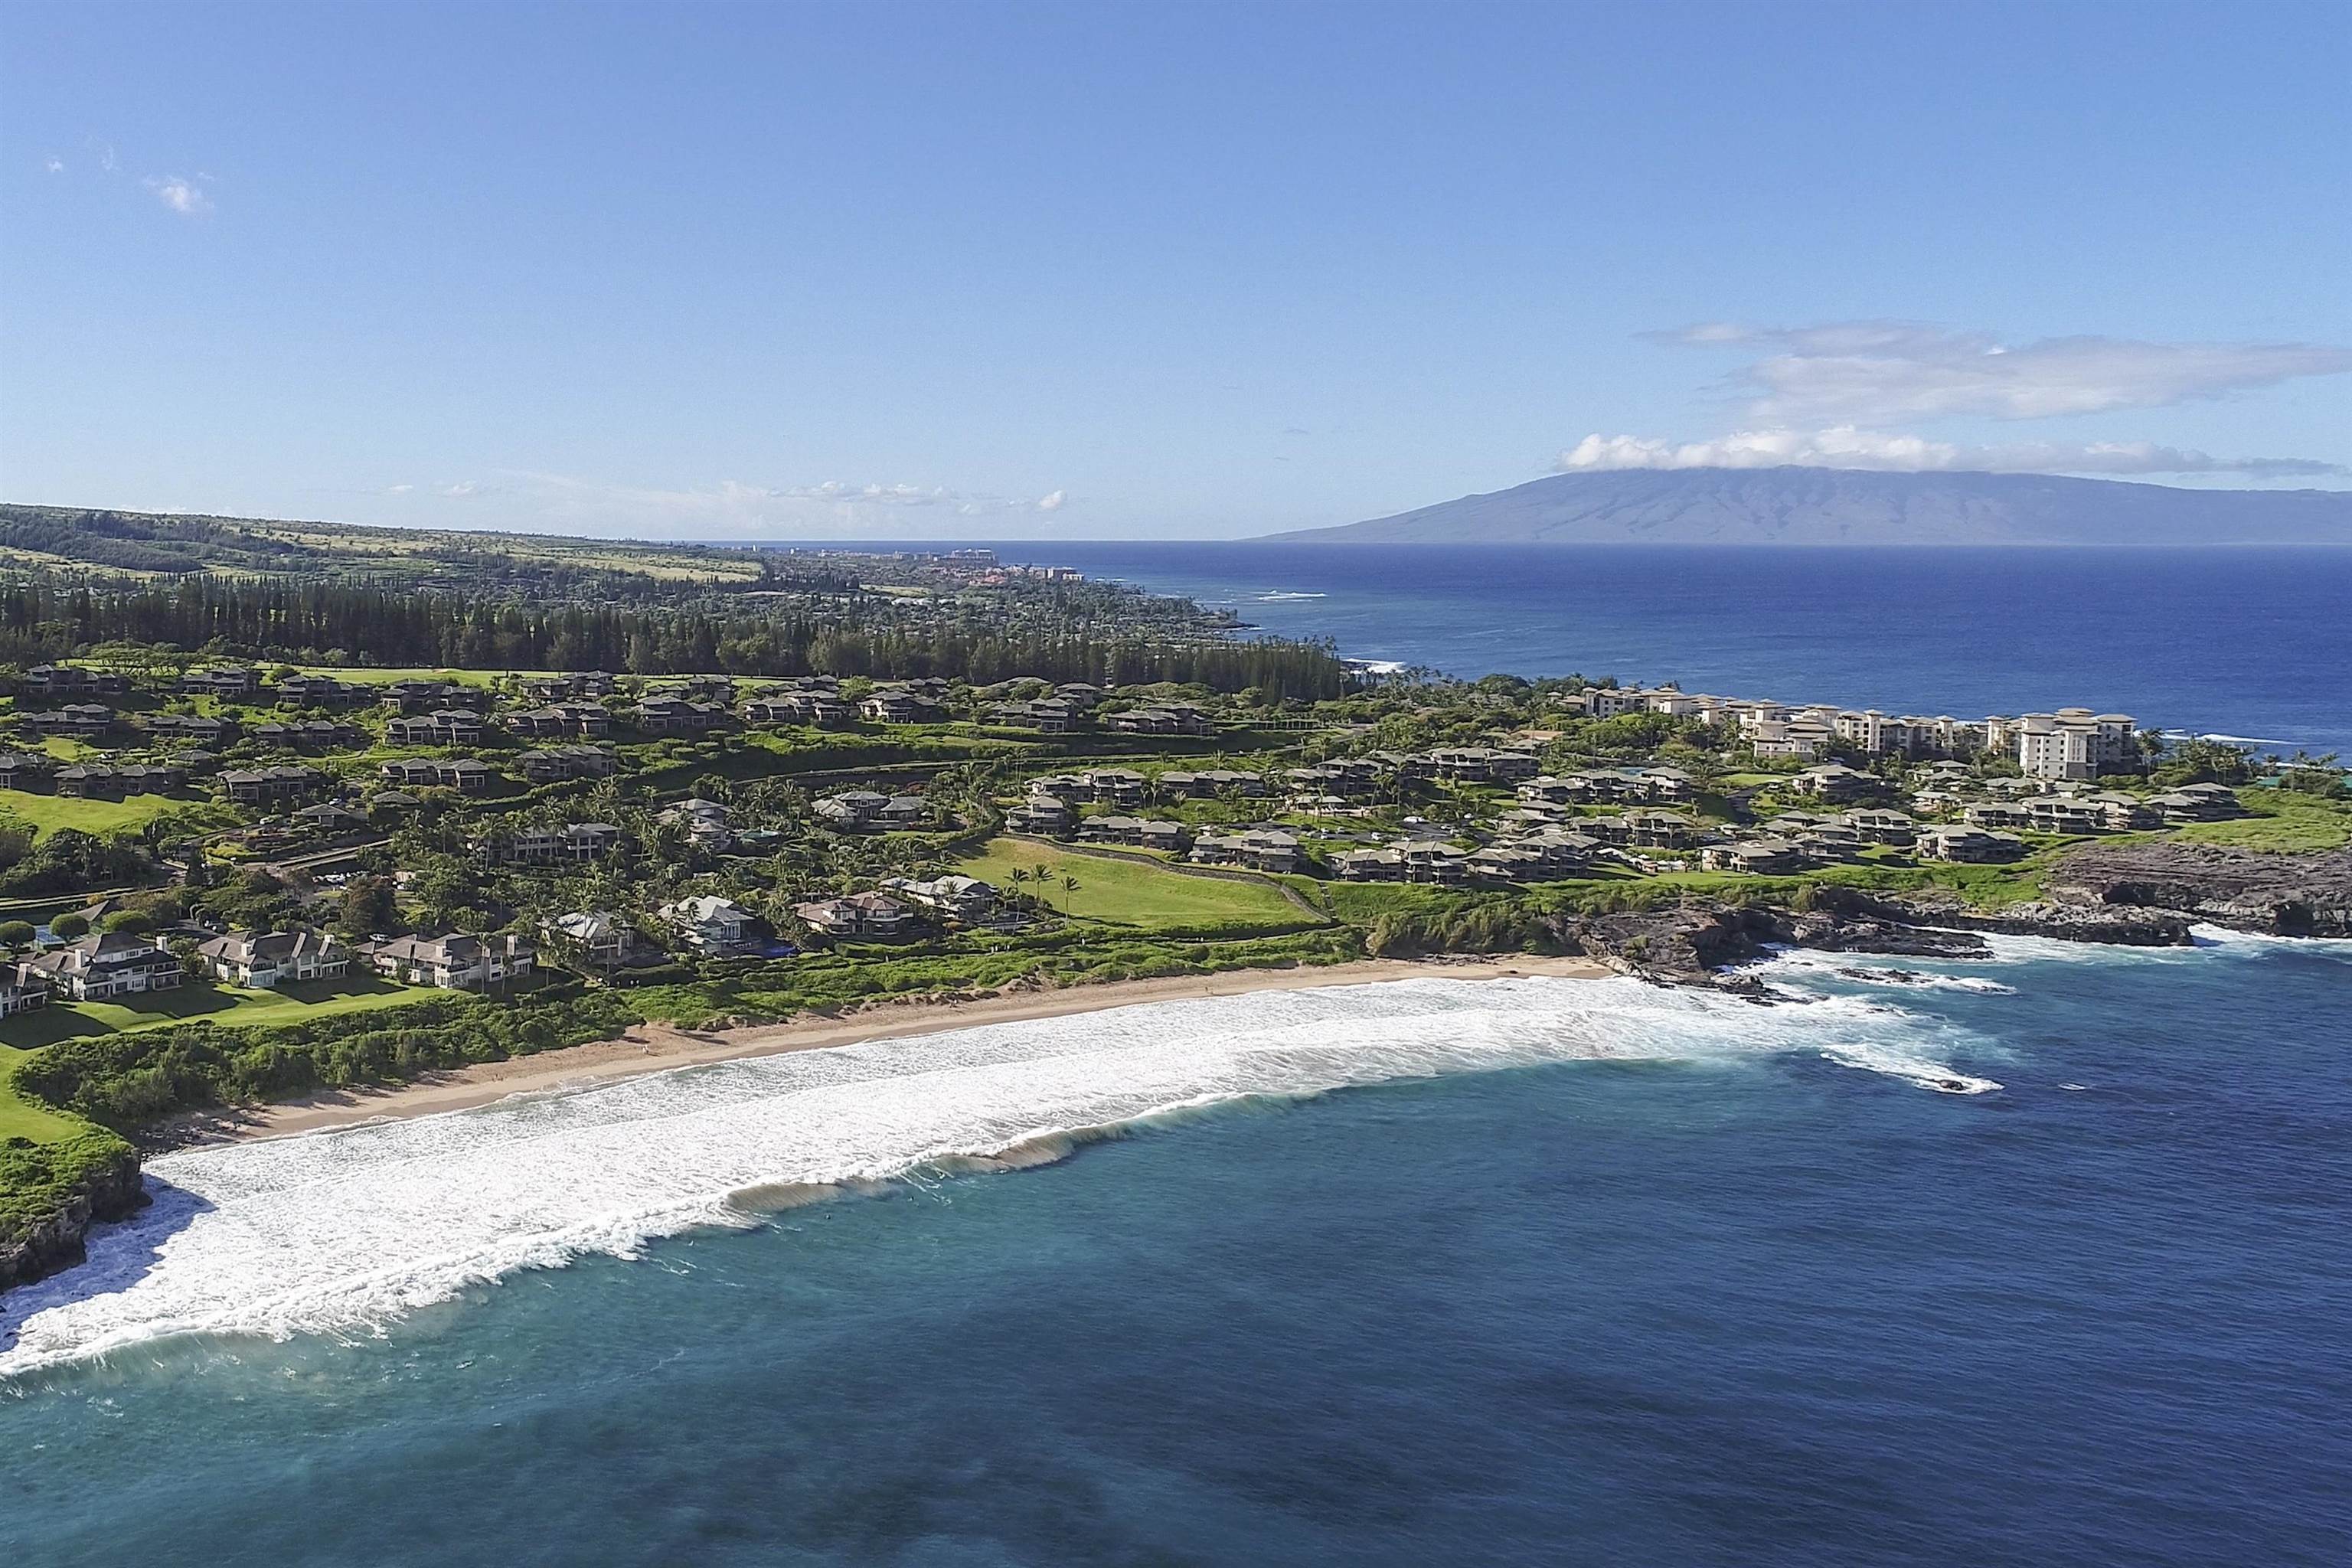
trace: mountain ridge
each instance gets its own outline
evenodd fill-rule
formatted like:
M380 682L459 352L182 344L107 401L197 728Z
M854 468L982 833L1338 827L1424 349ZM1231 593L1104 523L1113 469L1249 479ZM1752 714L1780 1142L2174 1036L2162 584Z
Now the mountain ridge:
M1365 521L1262 536L1287 543L1648 543L1816 545L2113 544L2352 544L2352 492L2316 490L2211 490L2063 476L1959 472L1913 473L1783 466L1770 468L1633 469L1552 475L1498 491L1473 495Z

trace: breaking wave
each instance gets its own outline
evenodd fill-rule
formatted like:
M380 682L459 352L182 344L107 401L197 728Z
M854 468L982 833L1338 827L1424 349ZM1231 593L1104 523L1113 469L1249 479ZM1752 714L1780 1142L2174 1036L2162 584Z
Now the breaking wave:
M666 1071L586 1089L302 1136L192 1150L154 1159L146 1169L156 1202L134 1219L93 1232L88 1264L0 1298L0 1375L103 1353L168 1336L368 1332L413 1310L521 1269L554 1267L583 1254L635 1255L649 1239L700 1226L757 1225L759 1215L901 1181L1041 1164L1146 1121L1184 1117L1242 1100L1304 1098L1353 1086L1577 1059L1738 1061L1805 1052L1932 1089L1977 1094L1999 1086L1945 1065L1947 1057L1990 1048L1967 1030L1874 1000L1834 996L1803 1006L1760 1008L1731 996L1605 979L1429 979L1166 1002Z

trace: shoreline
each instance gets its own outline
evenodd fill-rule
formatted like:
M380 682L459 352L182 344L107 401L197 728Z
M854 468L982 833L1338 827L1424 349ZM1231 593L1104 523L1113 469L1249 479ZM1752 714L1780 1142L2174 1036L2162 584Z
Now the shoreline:
M1256 969L1000 993L972 1000L947 1001L919 997L879 1002L845 1014L815 1013L775 1023L697 1032L654 1022L635 1026L616 1038L428 1074L403 1085L322 1090L297 1100L192 1112L153 1129L158 1153L219 1143L308 1135L387 1119L404 1119L471 1109L519 1095L578 1090L674 1068L1163 1002L1276 990L1306 990L1408 979L1608 978L1618 973L1591 959L1509 954L1495 958L1430 960L1371 959L1318 967Z

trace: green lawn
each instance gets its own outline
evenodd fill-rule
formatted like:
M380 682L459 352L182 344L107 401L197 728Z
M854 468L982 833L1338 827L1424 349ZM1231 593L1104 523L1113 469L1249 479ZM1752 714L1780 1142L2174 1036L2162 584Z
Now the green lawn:
M121 800L91 799L8 790L0 792L0 821L14 821L33 828L37 837L67 828L102 836L123 831L134 831L166 811L184 811L224 825L236 820L234 814L217 803L152 795L133 795Z
M1142 863L1077 854L1023 841L993 840L985 854L963 861L955 869L1003 889L1015 888L1009 876L1014 868L1052 870L1053 879L1044 895L1054 909L1077 918L1143 930L1220 926L1237 930L1297 927L1307 920L1273 884L1190 876ZM1060 886L1063 874L1076 877L1081 887L1073 894Z
M16 1092L13 1079L17 1068L31 1056L28 1051L0 1045L0 1141L20 1136L39 1142L52 1142L88 1130L87 1124L25 1099Z
M2246 789L2240 795L2251 815L2242 818L2189 826L2174 835L2178 839L2274 852L2321 851L2338 847L2352 840L2352 806L2282 791Z
M504 671L415 668L360 668L316 666L300 668L307 673L331 676L355 686L385 684L410 679L426 679L469 687L487 687Z
M126 1002L52 1003L47 1007L0 1021L0 1046L29 1049L67 1039L151 1029L197 1020L234 1026L286 1025L337 1014L395 1006L437 994L428 989L402 985L370 975L344 981L290 984L275 993L191 983L175 990L135 995Z

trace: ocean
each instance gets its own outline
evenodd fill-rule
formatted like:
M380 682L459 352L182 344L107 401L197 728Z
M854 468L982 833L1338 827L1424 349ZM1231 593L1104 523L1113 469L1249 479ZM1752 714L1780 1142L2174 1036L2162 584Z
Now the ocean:
M1786 955L1762 968L1783 1006L1611 981L1444 979L1171 1003L706 1068L331 1135L186 1152L152 1162L153 1207L95 1237L88 1266L0 1298L0 1561L7 1563L1422 1564L2320 1564L2352 1559L2352 947L2204 932L2197 948L2145 952L2002 938L1977 963ZM1226 594L1269 628L1335 635L1346 653L1467 669L1491 637L1505 667L1683 678L1689 686L1962 711L2083 701L2169 723L2330 746L2348 728L2341 556L2216 555L2116 585L2059 655L1999 584L2099 563L2029 552L1964 584L1885 577L1868 563L1771 565L1747 580L1662 571L1577 589L1570 564L1400 567L1174 545L1117 574ZM2271 677L2231 694L2216 684L2267 639ZM1365 614L1427 629L1384 644L1343 626ZM1928 634L1987 595L1974 640Z
M2128 712L2150 726L2352 754L2352 549L1862 549L1321 546L1192 542L1003 543L1005 560L1046 560L1228 609L1272 634L1334 639L1342 654L1474 677L1490 672L1678 681L1687 690L1972 718L2075 706Z
M1432 981L1192 1002L671 1073L583 1094L156 1162L158 1208L99 1239L92 1268L0 1298L15 1373L0 1389L0 1546L10 1563L1003 1563L2339 1564L2351 1546L2352 1062L2345 1024L2352 948L2214 935L2200 949L2146 952L2002 939L1992 963L1786 958L1764 973L1793 1002L1773 1009L1613 980Z

